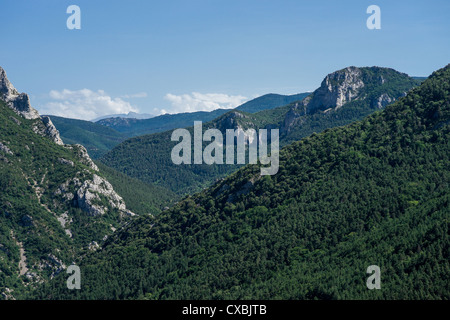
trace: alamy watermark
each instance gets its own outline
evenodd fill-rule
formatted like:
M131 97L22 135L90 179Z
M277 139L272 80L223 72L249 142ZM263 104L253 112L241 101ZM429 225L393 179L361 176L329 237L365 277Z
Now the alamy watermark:
M368 29L372 30L377 29L381 29L381 10L379 6L375 5L370 5L367 9L366 13L372 15L367 18L366 25Z
M366 272L372 275L368 277L366 284L367 288L371 290L376 289L381 289L381 274L380 267L376 265L372 265L367 268Z
M75 289L80 290L81 288L81 274L79 266L74 265L71 265L67 268L66 272L72 275L68 277L68 278L66 283L69 290L71 290Z
M66 8L66 13L71 15L67 18L66 25L69 30L77 29L77 30L81 29L81 8L77 5L71 5ZM372 30L377 29L381 29L381 10L379 6L375 5L370 5L366 11L367 14L371 14L366 21L366 25L368 29Z
M278 172L279 166L279 129L272 129L270 139L270 156L268 152L268 138L267 129L261 129L258 134L255 129L244 130L239 128L237 129L226 129L225 164L235 164L235 154L237 164L246 164L246 150L248 145L248 164L257 164L259 154L259 162L264 165L271 165L268 167L261 167L261 175L274 175ZM222 132L217 129L208 129L203 134L202 121L195 121L194 126L193 151L194 155L193 164L224 164L224 138ZM184 164L192 164L192 140L191 133L186 129L177 129L172 132L171 141L181 141L172 149L171 156L172 162L177 165ZM203 151L203 142L212 142L206 146ZM235 140L238 148L235 151Z
M67 7L66 13L71 15L67 18L66 25L69 30L80 29L81 29L81 10L79 6L75 5L71 5Z

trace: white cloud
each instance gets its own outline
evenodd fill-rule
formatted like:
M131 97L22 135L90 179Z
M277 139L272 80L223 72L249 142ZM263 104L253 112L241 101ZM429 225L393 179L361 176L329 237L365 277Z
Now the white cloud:
M129 102L125 101L121 98L113 98L105 93L103 90L94 91L86 89L72 91L72 90L65 89L61 91L53 90L50 91L49 96L51 100L45 104L40 109L40 114L46 114L86 120L90 120L105 115L127 113L131 111L134 112L139 112L139 110L132 106Z
M138 92L140 93L132 94L128 94L120 96L120 98L127 98L125 99L132 98L146 98L148 96L146 92Z
M230 109L238 106L247 101L247 98L239 95L233 96L225 94L215 93L209 93L205 94L194 92L190 94L176 95L168 93L165 97L165 99L171 102L171 108L168 110L162 109L160 113L176 113L185 112L208 111L219 109Z

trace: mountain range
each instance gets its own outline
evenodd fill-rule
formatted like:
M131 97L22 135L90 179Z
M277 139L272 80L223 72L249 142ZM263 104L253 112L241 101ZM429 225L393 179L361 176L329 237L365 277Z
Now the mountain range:
M166 114L150 119L141 120L141 119L114 118L102 119L96 123L109 127L126 134L130 137L154 133L162 132L178 128L182 128L190 126L195 121L209 122L213 120L221 115L234 110L250 113L255 113L260 111L273 109L278 107L283 106L295 101L299 101L309 95L309 93L299 93L301 94L290 95L268 94L255 98L233 109L218 109L211 111L203 111L186 113L170 114Z
M126 115L117 115L105 116L91 121L87 121L54 116L50 116L54 124L59 131L62 140L68 144L81 144L85 146L92 158L97 159L101 157L115 146L128 138L145 134L157 133L177 128L190 126L195 120L206 122L210 121L225 113L229 112L231 109L218 109L210 112L203 111L199 112L172 114L167 114L159 116L150 116L142 115L130 112ZM300 94L290 95L268 94L251 100L237 107L236 110L252 113L285 105L294 101L299 101L308 95L308 93L302 93Z
M31 105L27 94L18 92L9 81L4 70L0 71L0 299L397 299L448 299L449 243L448 237L450 162L450 68L449 64L426 79L414 78L389 68L373 67L350 67L330 73L315 92L286 97L269 94L241 108L208 113L201 119L186 113L172 123L166 119L155 133L130 137L147 125L125 132L97 123L40 115ZM280 129L279 171L276 175L260 176L261 164L243 165L173 165L169 152L176 143L171 141L172 130L184 127L192 133L192 121L204 119L203 130L214 128L219 130ZM65 269L73 263L81 267L82 290L67 290ZM367 290L367 268L372 265L380 266L383 290ZM78 143L84 139L90 150L98 151L95 163L85 147Z
M101 116L91 120L91 122L95 122L99 121L103 119L112 118L126 118L143 119L147 119L155 117L155 115L143 113L139 113L130 111L131 112L129 112L125 114L114 114Z
M252 114L236 109L223 114L203 125L204 130L215 128L224 133L226 129L245 130L251 128L256 130L278 128L280 132L280 144L283 146L308 136L336 126L344 125L363 118L368 115L384 108L387 104L395 101L421 82L406 75L389 68L369 67L361 68L349 67L334 72L326 76L319 88L301 100L279 107L266 109ZM198 191L239 168L237 165L175 165L171 160L171 151L177 143L171 141L172 130L169 131L135 137L123 142L101 157L99 161L121 172L147 183L160 185L176 193L183 195ZM193 117L189 130L193 131L193 122L200 119Z
M107 239L98 250L87 255L81 262L84 285L82 290L67 290L64 276L60 275L35 290L30 297L44 299L293 299L450 299L448 283L449 268L450 157L450 64L434 73L418 87L409 91L381 110L352 123L316 133L288 145L280 151L280 170L276 175L260 176L260 165L247 165L201 192L188 196L169 209L156 216L139 217ZM345 102L359 97L359 90L337 91L336 99L323 99L324 103L314 101L323 92L319 88L311 98L289 108L301 116L318 111L337 112L345 108ZM379 266L381 273L381 290L368 290L366 269L374 265ZM330 93L334 93L332 79L351 80L353 75L338 74L330 77L324 84L331 83Z

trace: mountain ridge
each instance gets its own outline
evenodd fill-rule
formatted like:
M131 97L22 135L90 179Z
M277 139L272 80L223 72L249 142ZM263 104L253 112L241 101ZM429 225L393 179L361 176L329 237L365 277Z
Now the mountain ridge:
M204 130L212 128L220 129L223 133L227 129L235 129L243 131L249 129L280 129L280 142L282 146L294 141L299 140L315 132L319 132L335 126L345 125L353 121L361 119L373 112L379 110L378 105L372 103L382 96L386 96L393 101L404 95L404 93L419 83L406 75L391 69L377 67L373 69L360 68L366 72L373 70L374 76L383 75L385 79L383 84L379 83L378 78L373 86L369 84L373 77L368 77L366 88L360 92L365 96L357 100L349 101L338 108L326 112L322 109L317 108L307 114L303 114L299 106L322 88L316 90L301 101L284 106L252 113L244 112L240 110L231 110L203 124ZM148 183L153 183L161 185L179 194L184 194L199 190L239 168L237 165L186 165L178 166L171 163L171 149L177 144L171 141L171 131L167 131L150 135L140 136L126 140L107 153L99 160L119 171ZM347 69L342 69L329 75L344 74L343 79ZM188 129L192 133L192 125L194 121L199 120L194 117Z
M64 279L56 276L55 281L36 293L39 298L48 299L240 299L244 300L285 299L414 299L448 299L449 245L450 172L448 168L450 149L450 64L434 73L417 88L384 109L349 125L333 128L290 144L280 151L280 171L274 176L260 176L260 165L248 165L203 191L185 198L172 208L153 218L140 218L109 239L98 252L92 254L82 263L88 284L84 290L64 290ZM367 290L367 267L375 264L381 268L382 290ZM109 282L98 280L106 270Z
M186 127L191 125L195 121L209 122L222 115L233 110L237 110L249 113L253 113L274 108L285 105L294 101L301 100L310 93L300 93L292 95L268 94L255 98L233 109L218 109L211 111L202 111L183 113L161 115L150 119L138 119L118 117L102 119L96 122L96 123L113 128L120 132L127 134L130 137L167 131L172 129Z
M155 117L155 115L151 114L147 114L145 113L143 114L131 111L125 114L112 114L103 116L90 120L92 122L97 122L104 119L113 118L124 118L143 119L147 119Z

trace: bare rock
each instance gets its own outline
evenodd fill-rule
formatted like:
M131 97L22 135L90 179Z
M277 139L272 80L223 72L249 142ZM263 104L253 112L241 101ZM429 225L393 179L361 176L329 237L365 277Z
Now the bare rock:
M14 87L8 79L5 70L0 66L0 98L5 101L8 106L18 114L19 114L26 119L37 119L40 117L39 114L35 109L31 107L28 95L25 93L19 93Z
M96 251L100 248L99 244L95 241L93 241L89 243L88 248L91 251Z
M98 167L97 167L88 154L88 153L85 147L79 144L74 144L76 145L65 145L66 148L74 150L76 153L81 162L86 165L90 168L95 171L99 171Z
M326 76L319 89L302 101L302 104L307 108L307 112L310 113L318 109L323 110L330 108L338 109L358 96L360 89L364 87L365 84L361 78L361 70L356 67L349 67L332 73Z
M103 215L108 211L108 205L112 208L116 208L122 213L128 215L133 215L135 214L126 209L126 206L123 200L114 190L111 184L105 179L95 174L94 173L92 180L86 180L78 190L76 193L76 205L86 212L94 216ZM107 204L102 200L102 198L106 200Z
M374 103L377 108L381 109L383 108L394 101L395 101L395 97L393 100L388 94L384 93L383 93Z
M36 109L31 106L29 96L25 93L19 93L14 87L8 79L5 70L0 66L0 97L8 106L10 108L19 115L26 119L38 119L42 120L34 124L33 129L35 133L48 137L58 144L63 146L63 143L56 128L51 121L50 118L45 116L41 117ZM21 122L13 117L9 117L20 126Z
M74 166L74 162L73 161L62 158L58 158L58 162L60 162L60 163L65 165L69 165L73 167Z
M0 142L0 151L7 154L12 155L13 155L13 152L4 144Z
M48 137L56 143L56 144L60 145L64 145L64 144L60 136L59 132L54 125L51 120L50 117L46 116L42 116L41 119L43 123L45 126L45 130L44 135Z

